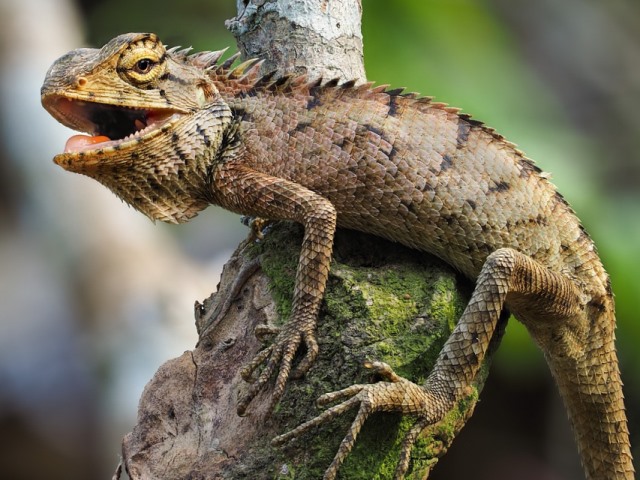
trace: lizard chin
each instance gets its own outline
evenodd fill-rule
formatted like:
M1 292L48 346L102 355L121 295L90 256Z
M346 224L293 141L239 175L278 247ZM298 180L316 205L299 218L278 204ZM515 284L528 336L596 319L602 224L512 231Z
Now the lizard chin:
M124 107L59 97L47 102L46 107L52 115L65 125L75 130L88 133L71 136L67 141L63 153L54 157L54 162L63 166L68 165L70 157L76 157L88 155L92 153L106 153L127 148L138 144L169 128L183 114L167 109L152 109Z

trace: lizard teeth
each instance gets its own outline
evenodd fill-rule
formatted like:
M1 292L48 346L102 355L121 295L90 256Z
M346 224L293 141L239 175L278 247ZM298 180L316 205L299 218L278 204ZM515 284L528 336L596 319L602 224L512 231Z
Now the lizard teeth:
M97 126L88 125L87 131L89 131L91 135L76 135L71 137L67 142L64 149L64 154L70 154L87 153L96 150L100 150L103 152L108 152L121 147L134 140L139 140L161 130L165 124L177 120L180 114L173 112L165 111L147 110L138 117L133 119L129 124L134 131L121 138L116 138L110 137L107 133L100 130ZM68 110L73 114L76 110L69 108ZM83 105L91 105L87 102L82 102ZM76 106L80 101L75 101ZM77 118L83 119L81 115Z
M134 122L134 124L137 130L140 131L146 128L147 125L141 120L137 119Z

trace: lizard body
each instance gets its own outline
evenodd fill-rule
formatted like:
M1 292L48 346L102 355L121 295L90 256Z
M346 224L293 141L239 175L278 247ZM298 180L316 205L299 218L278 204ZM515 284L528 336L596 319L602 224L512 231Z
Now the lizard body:
M259 62L249 61L233 68L234 57L220 64L221 51L194 54L165 48L154 34L119 35L101 49L79 49L62 57L50 68L42 90L43 104L60 122L94 136L72 138L55 161L65 168L95 178L152 219L183 223L211 203L242 214L301 222L305 228L290 320L271 345L242 370L245 379L254 381L237 408L240 414L277 371L273 404L282 396L288 377L301 375L312 365L318 350L315 338L316 320L327 279L336 226L364 231L437 255L477 283L472 298L423 387L397 376L386 364L371 364L389 381L368 385L358 385L320 397L322 402L345 401L274 441L280 444L350 408L359 406L359 413L324 478L333 479L368 415L375 410L404 412L419 418L406 438L395 478L402 478L408 466L410 449L421 430L440 419L464 392L476 374L503 308L507 308L524 324L543 351L567 407L588 479L632 479L633 471L620 377L614 344L615 312L609 280L591 240L575 215L544 173L503 137L458 110L416 95L365 84L309 81L304 77L259 76ZM302 343L307 353L292 373L292 358Z

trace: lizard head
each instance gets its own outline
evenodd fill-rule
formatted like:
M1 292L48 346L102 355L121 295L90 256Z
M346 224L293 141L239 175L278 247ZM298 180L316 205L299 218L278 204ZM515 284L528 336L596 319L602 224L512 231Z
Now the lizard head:
M62 124L86 134L72 136L65 145L64 152L54 157L54 162L68 170L90 176L104 184L128 203L152 218L173 222L185 221L207 205L207 179L231 117L230 111L204 69L185 61L185 56L175 55L163 45L155 34L124 34L113 39L100 49L83 48L69 52L57 60L48 71L41 92L42 104L47 111Z

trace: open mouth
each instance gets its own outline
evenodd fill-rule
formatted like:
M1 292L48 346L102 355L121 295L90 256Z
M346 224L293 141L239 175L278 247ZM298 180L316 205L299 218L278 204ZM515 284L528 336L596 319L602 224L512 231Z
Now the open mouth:
M45 107L55 118L65 125L75 130L88 133L84 135L74 135L67 140L64 150L64 154L72 154L107 148L116 148L130 141L140 139L157 130L170 121L177 113L171 110L136 108L132 108L57 97L46 102Z

